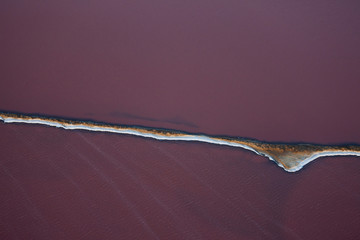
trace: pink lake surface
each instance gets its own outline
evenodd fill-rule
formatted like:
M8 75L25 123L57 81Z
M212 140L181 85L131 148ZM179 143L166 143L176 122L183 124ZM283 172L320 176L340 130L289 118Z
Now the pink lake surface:
M83 1L40 2L2 1L0 5L0 45L2 49L0 60L0 110L33 113L77 119L89 119L106 122L176 129L190 132L248 137L261 140L283 142L308 142L325 144L360 143L359 121L360 33L359 3L355 1L210 1ZM297 173L287 173L266 159L244 150L198 143L165 142L121 135L62 130L49 127L0 123L0 239L311 239L356 239L360 233L360 160L354 157L320 158Z

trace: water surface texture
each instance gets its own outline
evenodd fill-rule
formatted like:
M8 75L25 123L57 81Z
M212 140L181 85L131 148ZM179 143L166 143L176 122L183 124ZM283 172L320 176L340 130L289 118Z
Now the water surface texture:
M325 146L360 144L359 78L360 38L359 2L322 0L308 1L279 0L223 1L144 1L20 1L1 0L0 5L0 111L78 119L89 119L116 125L148 126L153 128L172 129L187 133L204 133L208 136L235 136L271 143L308 143ZM0 239L288 239L357 239L360 234L360 160L351 156L324 157L312 162L300 171L292 173L285 172L273 162L252 152L232 147L183 141L159 141L155 139L87 131L67 131L58 128L26 124L5 124L0 121Z

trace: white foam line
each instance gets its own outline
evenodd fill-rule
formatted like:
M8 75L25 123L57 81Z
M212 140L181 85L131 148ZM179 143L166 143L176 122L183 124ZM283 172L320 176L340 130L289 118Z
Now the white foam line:
M54 119L54 121L48 121L43 119L37 118L26 119L0 116L0 119L6 123L17 123L38 124L61 128L69 130L83 130L99 132L105 132L132 135L160 140L177 141L194 141L227 146L243 148L244 149L249 150L259 155L264 156L275 162L287 172L296 172L312 161L320 157L331 156L360 156L360 152L354 151L326 151L326 150L317 152L304 159L299 158L297 161L297 165L291 168L286 168L281 162L276 160L270 155L265 152L260 152L247 145L220 138L203 135L181 133L181 135L163 135L160 133L145 132L152 129L138 128L131 129L131 127L118 125L114 127L97 125L92 126L76 123L62 123Z
M88 126L80 124L74 124L60 123L38 119L32 119L6 118L0 117L5 123L19 123L38 124L56 127L65 129L70 130L83 130L101 132L105 132L132 135L160 140L179 141L195 141L208 143L212 144L223 145L234 147L238 147L255 152L255 153L259 154L257 151L250 147L245 145L217 138L210 137L203 135L194 135L170 136L166 136L154 133L145 133L132 129L119 129L110 127L92 126Z

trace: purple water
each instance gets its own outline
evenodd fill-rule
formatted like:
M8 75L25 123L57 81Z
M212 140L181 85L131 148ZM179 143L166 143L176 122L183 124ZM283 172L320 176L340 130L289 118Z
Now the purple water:
M102 1L42 3L3 1L0 8L1 82L0 109L5 110L111 122L116 123L178 129L184 131L247 137L270 141L323 143L360 143L358 105L360 40L358 2L243 1L182 2L148 1L129 2ZM197 143L162 142L110 134L75 132L37 126L7 125L0 123L0 164L1 168L0 213L0 237L6 239L157 239L356 239L360 222L359 196L360 162L358 158L324 158L310 164L298 173L288 174L266 159L243 150Z

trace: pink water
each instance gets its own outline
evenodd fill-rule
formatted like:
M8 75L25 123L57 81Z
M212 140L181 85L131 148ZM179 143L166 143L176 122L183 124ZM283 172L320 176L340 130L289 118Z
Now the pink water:
M359 4L355 2L332 3L328 1L305 2L233 1L193 2L137 1L103 1L43 3L26 3L3 1L0 8L1 80L0 109L4 110L98 120L115 123L170 128L193 132L249 137L261 140L322 143L360 143L358 105L360 40L358 10ZM43 127L0 124L1 193L0 198L0 237L7 239L77 239L81 237L92 239L316 239L354 239L359 235L360 213L359 203L360 161L356 158L324 158L310 164L298 173L288 174L266 159L242 150L196 143L170 143L116 135L67 131Z

